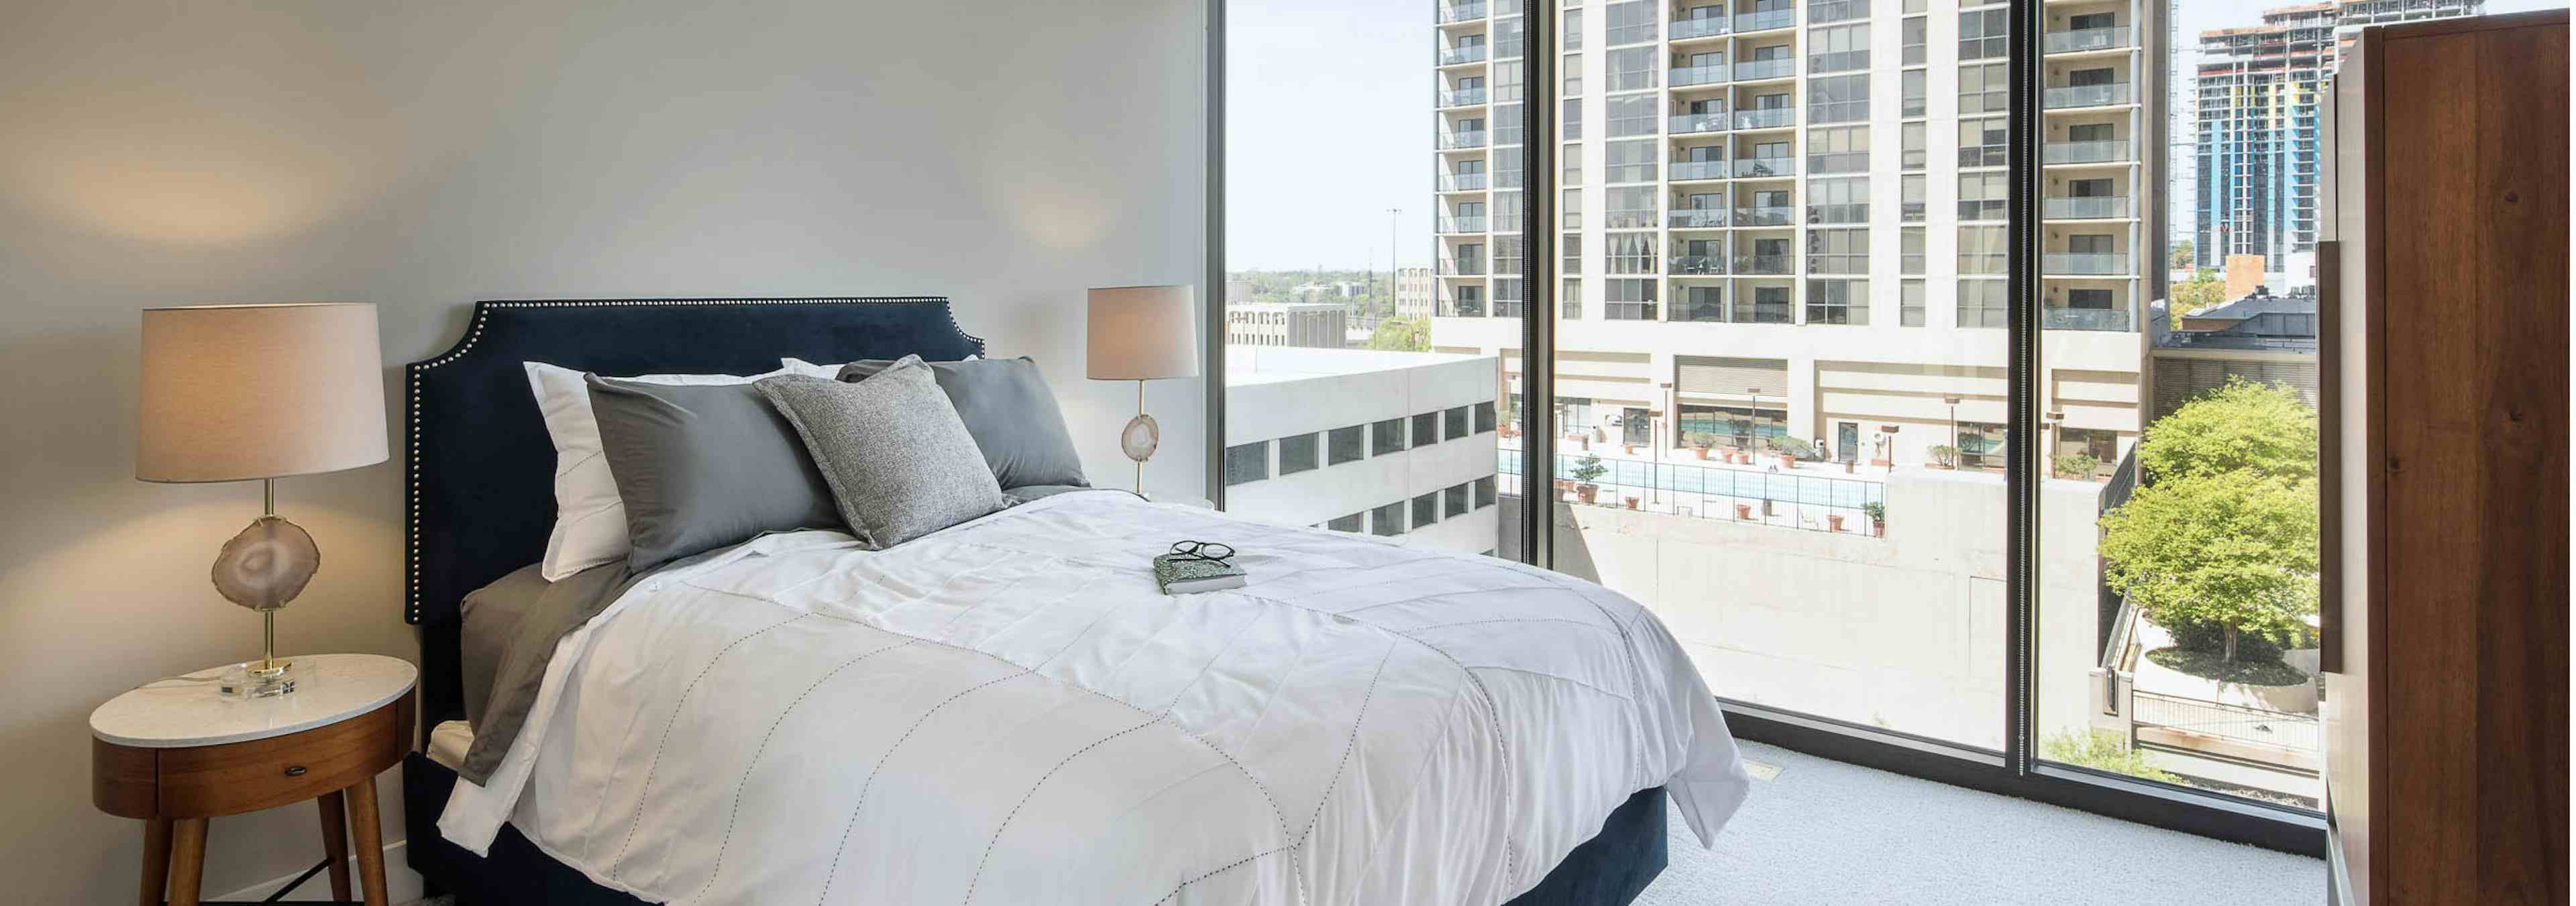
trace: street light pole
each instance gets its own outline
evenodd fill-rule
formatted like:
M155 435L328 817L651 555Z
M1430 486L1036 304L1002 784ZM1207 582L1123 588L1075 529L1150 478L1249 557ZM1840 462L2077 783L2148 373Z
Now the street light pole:
M1957 396L1944 397L1944 401L1949 408L1949 415L1951 442L1950 446L1953 451L1954 465L1963 465L1964 453L1959 446L1958 420L1956 414L1956 407L1962 402L1962 398Z
M1759 404L1760 391L1758 387L1747 387L1746 391L1751 400L1746 426L1745 444L1745 453L1758 455L1758 451L1753 446L1755 438L1758 434Z

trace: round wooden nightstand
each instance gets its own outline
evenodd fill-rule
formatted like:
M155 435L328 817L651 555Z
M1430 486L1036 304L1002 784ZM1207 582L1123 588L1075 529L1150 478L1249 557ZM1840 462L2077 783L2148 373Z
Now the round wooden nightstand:
M349 825L354 822L356 854L368 906L387 904L375 776L403 759L411 734L416 668L403 660L375 655L341 654L296 656L299 691L275 698L243 700L220 697L211 684L169 684L128 691L92 712L94 805L108 814L145 820L145 847L139 903L159 904L166 884L170 903L188 906L199 903L208 819L318 799L325 856L335 900L350 900Z

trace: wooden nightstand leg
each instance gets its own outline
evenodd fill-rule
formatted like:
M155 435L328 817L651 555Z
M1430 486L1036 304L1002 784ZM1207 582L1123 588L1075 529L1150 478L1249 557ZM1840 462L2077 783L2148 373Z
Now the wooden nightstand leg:
M348 858L347 822L343 794L335 791L320 796L315 800L318 807L333 899L341 902L351 898L350 876Z
M171 848L169 903L173 906L197 906L200 899L208 818L182 818L174 821Z
M377 793L372 776L348 787L345 791L357 851L356 855L365 903L369 906L388 906Z
M146 820L144 827L144 846L139 901L142 906L161 906L164 900L169 875L172 840L172 823L170 819L156 818Z

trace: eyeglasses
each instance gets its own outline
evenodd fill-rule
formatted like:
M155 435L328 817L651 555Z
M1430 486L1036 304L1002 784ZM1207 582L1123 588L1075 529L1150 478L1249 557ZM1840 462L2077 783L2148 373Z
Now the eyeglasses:
M1171 553L1179 559L1200 560L1222 563L1236 554L1235 549L1224 543L1192 540L1176 542L1170 547Z

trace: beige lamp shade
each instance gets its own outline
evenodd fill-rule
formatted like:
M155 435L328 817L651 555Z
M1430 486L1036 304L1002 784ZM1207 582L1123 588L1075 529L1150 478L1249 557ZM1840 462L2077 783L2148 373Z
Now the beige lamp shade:
M1106 380L1135 380L1193 377L1200 373L1198 352L1200 343L1194 287L1184 285L1096 288L1088 291L1087 378Z
M379 463L388 458L377 315L374 304L333 302L147 309L142 314L142 378L136 478L155 482L216 482L326 472Z

